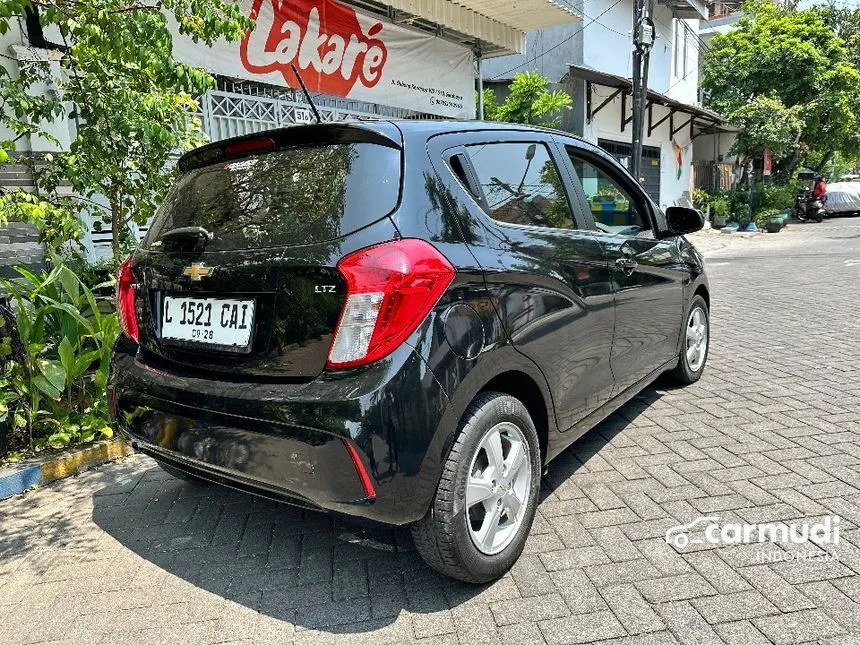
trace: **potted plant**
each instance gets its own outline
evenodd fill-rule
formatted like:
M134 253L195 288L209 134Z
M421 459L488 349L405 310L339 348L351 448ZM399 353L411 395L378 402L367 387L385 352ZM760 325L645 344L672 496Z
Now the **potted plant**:
M778 210L774 208L762 208L757 211L756 216L756 223L759 228L763 228L770 233L775 233L780 231L783 226L782 219Z
M710 204L712 216L712 227L716 229L722 228L726 225L729 214L729 201L724 197L719 197L713 200L712 200Z
M749 228L754 225L751 215L749 205L744 203L736 204L736 208L733 217L738 223L738 231L756 231L758 228Z
M772 216L767 219L764 226L765 230L769 233L776 233L780 231L783 227L782 221L780 217L776 216Z

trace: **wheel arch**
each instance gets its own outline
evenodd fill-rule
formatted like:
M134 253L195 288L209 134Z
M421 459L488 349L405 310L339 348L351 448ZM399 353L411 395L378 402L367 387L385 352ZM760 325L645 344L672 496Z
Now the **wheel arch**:
M702 297L709 311L711 307L710 296L708 287L703 283L697 286L693 294L693 297L698 296Z
M506 345L482 355L475 361L461 361L456 368L450 369L449 375L458 374L456 382L443 378L449 398L449 404L437 428L437 432L426 456L426 465L433 474L433 489L434 495L442 470L442 466L448 458L464 414L472 401L480 392L497 391L519 398L526 407L535 423L541 445L542 461L544 461L554 436L558 434L554 402L545 376L533 362L510 345Z
M545 462L548 448L549 436L549 425L550 409L538 384L527 373L517 370L509 370L495 376L486 383L476 395L485 392L494 391L509 395L521 401L526 408L536 428L540 444L541 456L541 461Z

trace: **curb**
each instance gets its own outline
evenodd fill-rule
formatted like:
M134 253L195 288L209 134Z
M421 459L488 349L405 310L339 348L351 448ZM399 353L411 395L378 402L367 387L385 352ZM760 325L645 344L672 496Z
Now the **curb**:
M120 438L80 448L75 448L48 456L25 461L20 464L14 464L0 469L0 500L6 499L36 486L43 485L64 478L76 475L93 466L112 461L132 453L131 447Z

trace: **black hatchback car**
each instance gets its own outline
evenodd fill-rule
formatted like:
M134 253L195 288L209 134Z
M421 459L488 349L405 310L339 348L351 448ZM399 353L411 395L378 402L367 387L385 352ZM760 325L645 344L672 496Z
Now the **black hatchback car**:
M118 271L118 303L123 331L114 351L109 391L112 414L130 442L176 476L214 482L287 502L395 525L411 525L417 550L437 570L465 581L482 582L501 576L520 555L536 510L542 469L563 449L665 371L679 384L696 381L704 369L708 348L709 292L701 256L682 235L702 227L700 212L672 206L663 213L616 160L597 147L563 133L536 128L476 122L400 121L302 126L212 143L180 158L179 176L138 251Z

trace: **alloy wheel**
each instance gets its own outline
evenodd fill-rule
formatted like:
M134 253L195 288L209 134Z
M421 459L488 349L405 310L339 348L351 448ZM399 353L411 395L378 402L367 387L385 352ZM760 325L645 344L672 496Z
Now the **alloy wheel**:
M524 518L531 493L531 460L529 456L529 446L522 432L514 423L506 421L495 425L484 435L470 465L466 494L466 519L471 539L478 550L487 555L499 553L507 547L517 534Z
M686 328L686 358L689 369L694 372L698 372L701 368L703 364L707 353L708 341L708 325L707 316L704 310L700 307L696 307L690 314Z

